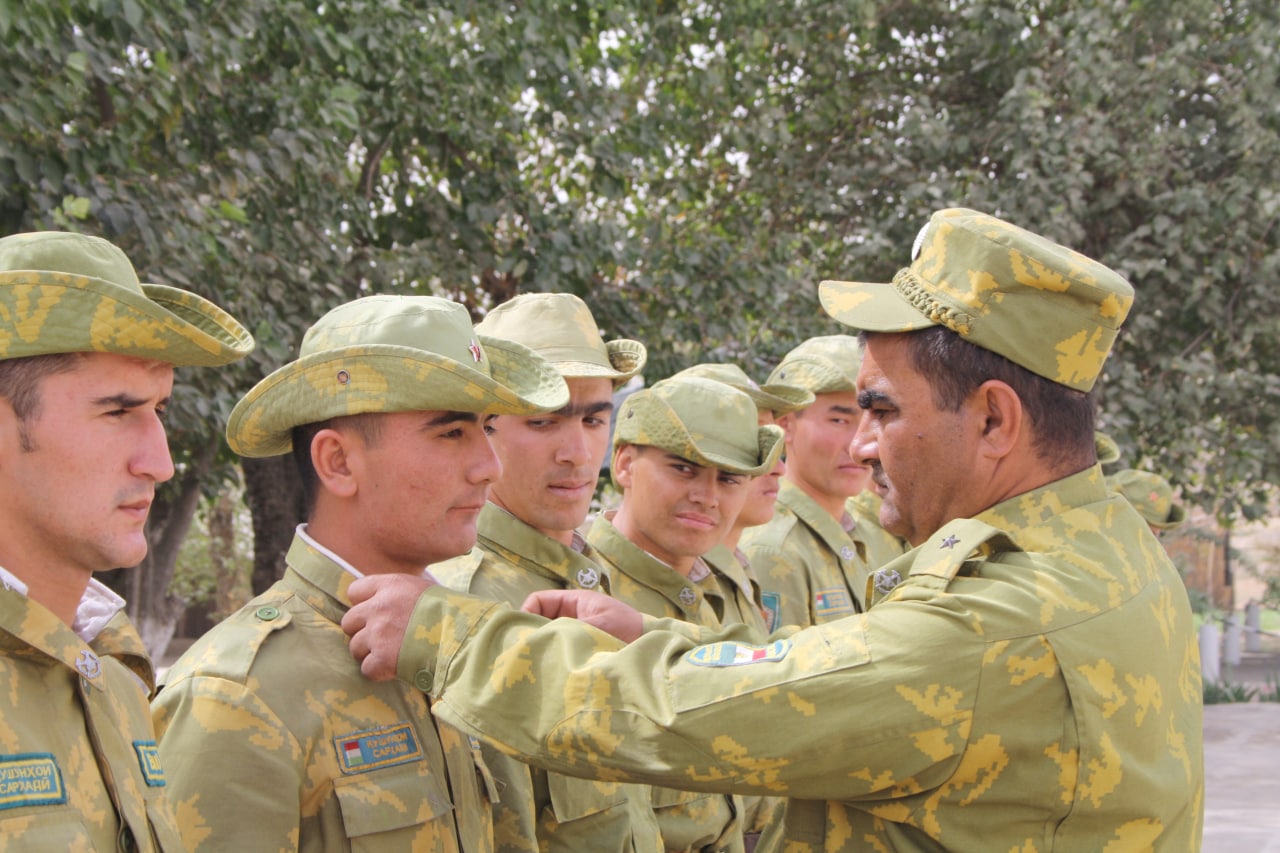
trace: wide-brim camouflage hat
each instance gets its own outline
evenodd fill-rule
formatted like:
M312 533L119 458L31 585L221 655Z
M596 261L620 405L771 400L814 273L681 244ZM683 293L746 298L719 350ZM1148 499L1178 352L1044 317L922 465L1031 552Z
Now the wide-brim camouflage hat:
M1175 502L1171 485L1163 477L1150 472L1134 469L1125 469L1107 477L1106 481L1109 489L1125 498L1152 527L1164 530L1178 527L1186 521L1186 510Z
M689 376L669 378L632 394L623 403L618 412L613 442L616 449L626 445L652 446L700 465L742 475L758 476L772 469L783 448L783 430L775 425L758 426L757 407L745 393L715 380Z
M785 414L805 408L814 402L814 394L805 388L779 383L768 383L762 386L757 384L738 365L725 363L702 363L682 370L671 377L700 377L720 382L747 394L760 410L770 411L776 414Z
M848 335L830 335L809 338L787 353L768 378L768 384L784 384L801 387L815 394L857 392L857 376L862 360L861 346L856 337Z
M439 297L380 295L361 298L332 309L305 333L298 359L267 375L236 404L227 425L227 438L232 450L244 457L267 457L291 451L291 431L295 427L353 414L412 411L453 411L492 414L530 415L559 409L569 403L569 391L561 375L535 353L520 344L476 334L465 307Z
M827 312L841 322L862 331L900 333L942 324L974 343L1059 384L1082 391L1091 391L1133 302L1134 289L1125 279L1101 263L1000 219L968 209L956 208L936 212L917 238L912 263L895 275L892 284L825 281L820 284L820 299Z
M639 373L647 361L647 348L638 341L627 339L604 341L590 309L582 299L569 293L534 293L518 295L491 310L476 327L477 331L488 336L514 341L534 350L567 378L610 378L616 387Z
M1118 462L1121 457L1120 447L1111 437L1101 432L1095 432L1095 449L1097 461L1103 465L1110 465Z
M254 338L241 324L215 304L191 292L164 285L141 283L133 266L122 250L105 239L71 232L31 232L0 238L0 359L73 352L107 352L160 361L179 366L216 366L236 361L254 350Z

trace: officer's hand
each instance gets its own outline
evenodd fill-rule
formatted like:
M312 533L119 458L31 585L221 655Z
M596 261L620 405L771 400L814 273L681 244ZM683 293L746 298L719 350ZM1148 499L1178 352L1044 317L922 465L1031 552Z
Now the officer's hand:
M349 637L352 654L361 664L361 672L374 681L393 680L396 676L396 666L400 650L413 610L420 595L436 582L432 579L402 574L369 575L354 581L349 587L348 594L353 606L342 619L341 626Z
M598 592L586 590L546 590L532 593L522 605L522 610L549 618L576 618L608 633L627 644L643 634L643 616L629 605Z

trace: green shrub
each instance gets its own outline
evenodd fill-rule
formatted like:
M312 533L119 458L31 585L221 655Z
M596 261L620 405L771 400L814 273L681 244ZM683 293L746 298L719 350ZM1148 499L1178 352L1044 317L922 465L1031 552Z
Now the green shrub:
M1204 705L1246 702L1252 701L1258 694L1258 688L1241 683L1234 683L1223 680L1216 682L1205 682L1204 687Z

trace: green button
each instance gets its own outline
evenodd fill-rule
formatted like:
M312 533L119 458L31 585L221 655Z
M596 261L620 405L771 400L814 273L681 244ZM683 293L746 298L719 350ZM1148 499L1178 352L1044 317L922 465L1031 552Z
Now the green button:
M279 610L275 607L271 606L262 606L256 612L256 616L263 621L272 621L278 618L280 614Z
M421 670L414 676L414 684L421 692L428 692L432 689L434 680L433 673L429 670Z

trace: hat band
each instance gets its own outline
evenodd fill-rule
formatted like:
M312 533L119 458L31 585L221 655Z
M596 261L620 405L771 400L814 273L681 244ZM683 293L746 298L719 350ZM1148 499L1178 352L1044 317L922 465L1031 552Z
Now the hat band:
M904 267L894 276L892 283L898 294L914 308L932 322L943 325L965 337L969 336L974 316L969 313L942 303L934 296L932 290L915 273L912 267Z

